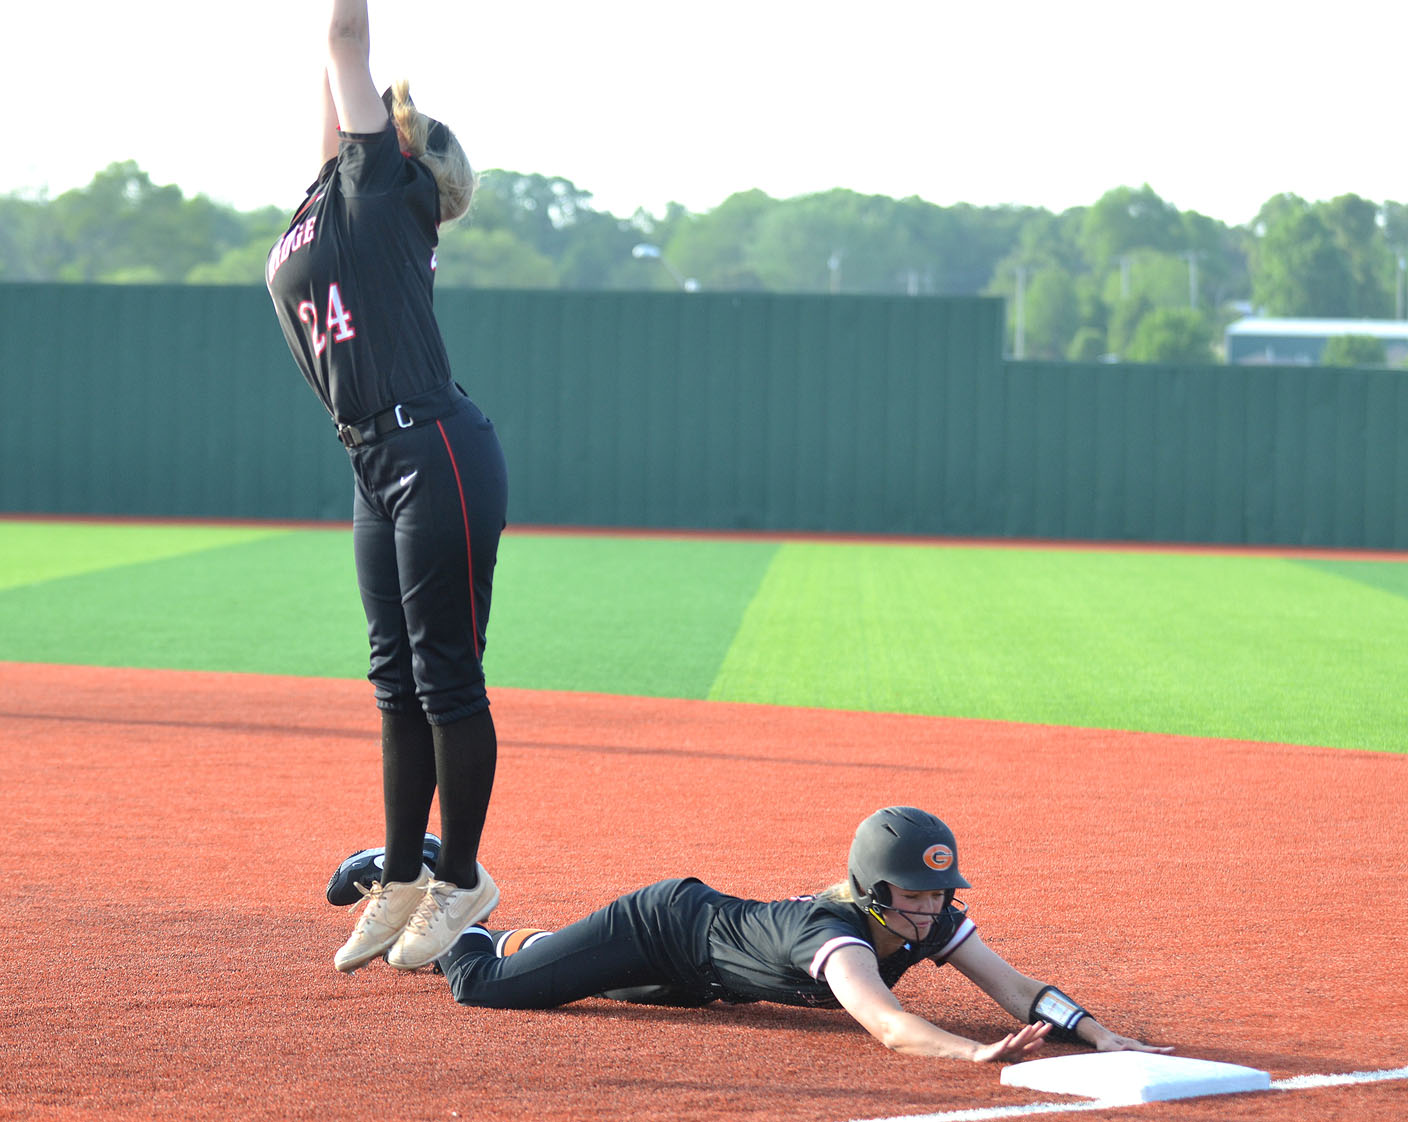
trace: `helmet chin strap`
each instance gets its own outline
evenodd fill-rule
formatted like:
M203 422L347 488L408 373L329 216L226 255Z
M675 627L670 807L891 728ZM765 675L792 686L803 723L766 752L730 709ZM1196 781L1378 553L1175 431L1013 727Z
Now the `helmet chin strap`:
M918 924L915 917L924 917L936 922L941 913L911 911L892 905L881 904L876 900L867 908L867 912L879 922L881 926L893 931L883 912L893 911L902 916L911 923L915 930L917 938ZM906 943L910 941L909 937L898 936L905 939Z
M873 897L866 910L880 925L902 939L908 948L916 939L921 945L928 936L921 938L917 934L919 927L915 917L928 918L933 924L937 924L944 911L955 902L952 889L946 895L943 907L937 912L910 911L891 904L885 904ZM914 929L915 933L913 937L905 937L894 931L883 913L893 911L906 918ZM959 904L961 910L966 912L966 906Z
M881 910L900 910L887 905L883 905L873 902L866 908L867 913L871 916L884 928L902 940L903 947L907 950L912 950L912 940L901 936L891 928Z

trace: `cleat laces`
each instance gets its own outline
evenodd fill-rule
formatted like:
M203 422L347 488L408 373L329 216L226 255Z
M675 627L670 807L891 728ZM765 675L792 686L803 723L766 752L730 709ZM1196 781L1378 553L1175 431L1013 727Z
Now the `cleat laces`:
M387 886L378 881L374 881L369 888L359 883L355 885L356 889L366 899L366 904L355 926L355 932L364 932L371 922L385 922L382 914L388 905L387 894Z
M432 882L425 895L407 923L405 930L407 934L419 937L427 936L434 921L458 889L454 886L445 882Z

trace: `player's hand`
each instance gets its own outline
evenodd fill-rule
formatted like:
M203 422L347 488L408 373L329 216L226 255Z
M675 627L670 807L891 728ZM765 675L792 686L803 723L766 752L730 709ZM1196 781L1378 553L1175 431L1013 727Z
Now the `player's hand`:
M984 1046L978 1046L971 1058L975 1062L1006 1062L1022 1060L1041 1048L1051 1027L1047 1022L1040 1022L1025 1026L1015 1034L1009 1034L998 1041Z
M1172 1046L1154 1046L1130 1037L1123 1036L1106 1030L1102 1028L1101 1034L1092 1042L1098 1052L1135 1051L1154 1053L1168 1053L1174 1050Z

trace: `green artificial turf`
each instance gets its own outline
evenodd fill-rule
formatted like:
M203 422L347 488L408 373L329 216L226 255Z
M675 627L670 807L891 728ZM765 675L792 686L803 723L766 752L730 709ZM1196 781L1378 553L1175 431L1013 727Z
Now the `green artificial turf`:
M192 553L219 546L269 537L283 532L267 528L151 524L68 523L0 521L0 589L59 578Z
M509 533L502 542L485 665L492 685L969 717L1401 751L1408 745L1401 695L1408 664L1408 564L1373 561L1296 561L1264 556L1030 548L963 548L921 544L815 543ZM358 677L366 670L365 634L347 530L0 522L0 660Z
M491 682L506 686L705 699L746 610L778 547L774 544L693 539L507 535L500 544L485 669Z
M365 627L353 566L350 530L282 530L212 534L204 528L168 529L166 539L148 535L145 528L53 524L54 550L47 549L44 524L0 523L0 660L324 676L361 677L367 670ZM485 659L491 685L704 699L744 611L776 548L772 544L603 537L510 535L501 544Z
M1387 563L1372 561L1306 561L1306 565L1322 572L1361 583L1375 589L1401 597L1408 598L1408 564Z
M348 532L286 531L220 538L196 527L187 551L172 548L141 561L133 551L114 547L110 526L78 527L94 532L91 557L110 547L119 563L5 589L5 573L0 572L0 658L17 661L345 677L366 673L365 626L357 593ZM13 526L0 523L0 536L8 535Z
M1311 744L1405 750L1402 685L1408 665L1408 600L1382 586L1403 587L1405 566L1370 561L1368 574L1347 581L1342 570L1268 557L1140 552L791 544L780 550L709 693L713 699L969 717Z

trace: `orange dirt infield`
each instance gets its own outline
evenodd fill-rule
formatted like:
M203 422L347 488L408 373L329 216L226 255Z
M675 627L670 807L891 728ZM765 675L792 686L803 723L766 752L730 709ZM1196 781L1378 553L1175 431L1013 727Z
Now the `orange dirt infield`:
M377 717L365 682L0 664L0 766L6 797L0 833L16 889L0 920L10 961L3 977L0 1118L424 1119L841 1120L1066 1101L1001 1087L998 1068L890 1055L841 1013L760 1005L687 1011L638 1008L594 1000L549 1013L457 1008L438 975L401 975L380 964L344 978L330 964L352 916L325 903L322 887L343 855L381 839ZM495 924L560 925L623 891L664 876L694 874L727 891L770 899L840 880L853 824L879 805L910 802L938 811L957 830L971 913L986 940L1024 970L1060 983L1115 1027L1202 1056L1294 1075L1396 1068L1408 1063L1408 911L1401 900L1408 856L1408 757L975 721L503 690L494 693L501 765L482 857L504 890ZM1405 1115L1406 1082L1158 1103L1085 1115L1155 1119L1385 1118ZM896 990L909 1007L964 1035L995 1040L1011 1021L954 971L913 970Z

